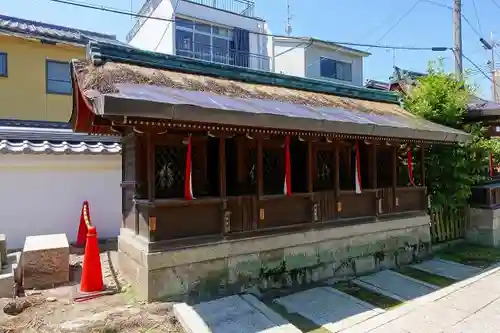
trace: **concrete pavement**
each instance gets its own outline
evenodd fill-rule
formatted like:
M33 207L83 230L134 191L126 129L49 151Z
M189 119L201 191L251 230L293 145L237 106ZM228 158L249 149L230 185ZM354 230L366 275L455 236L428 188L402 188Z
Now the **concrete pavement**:
M385 311L351 296L329 287L318 287L275 299L274 302L284 307L289 314L299 315L320 327L322 332L353 333L419 333L500 332L500 264L484 271L471 267L437 259L413 267L438 275L464 279L442 289L424 282L415 280L391 271L382 271L354 281L377 292L405 302L401 305ZM251 295L234 296L192 306L177 304L174 308L178 317L188 332L210 332L214 333L245 332L249 333L266 332L302 332L294 326L294 319L288 321Z
M394 309L341 332L350 333L442 333L476 333L500 332L500 264L475 276L408 302Z

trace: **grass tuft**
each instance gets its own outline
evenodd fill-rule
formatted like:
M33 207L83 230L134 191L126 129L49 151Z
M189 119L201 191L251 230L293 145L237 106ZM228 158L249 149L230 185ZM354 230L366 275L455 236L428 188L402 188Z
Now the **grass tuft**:
M394 271L412 278L434 285L438 287L446 287L456 282L455 280L445 277L427 272L415 268L409 267L399 267L401 268L394 269Z
M400 301L378 293L358 285L350 281L342 281L334 284L333 287L338 290L380 308L385 309L391 309L403 303Z
M440 251L436 252L436 256L446 260L454 261L462 264L485 268L494 264L500 261L500 249L469 244L460 244L446 248Z

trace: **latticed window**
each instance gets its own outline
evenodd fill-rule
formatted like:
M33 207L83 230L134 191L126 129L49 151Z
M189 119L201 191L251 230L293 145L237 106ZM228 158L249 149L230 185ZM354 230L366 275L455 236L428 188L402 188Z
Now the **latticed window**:
M277 148L267 148L263 150L263 180L264 194L282 194L284 186L284 153L283 149Z
M184 196L185 163L187 148L186 146L156 146L155 153L155 193L157 198L175 198Z
M326 190L334 188L334 175L335 155L333 151L329 150L317 150L316 155L316 164L314 188L316 190Z

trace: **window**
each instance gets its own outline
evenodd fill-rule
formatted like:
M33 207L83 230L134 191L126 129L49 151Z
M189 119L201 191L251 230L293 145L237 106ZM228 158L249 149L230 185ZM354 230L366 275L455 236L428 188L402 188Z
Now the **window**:
M233 39L233 31L228 28L213 25L206 23L180 18L176 18L175 22L176 26L175 34L176 54L182 56L190 57L220 63L224 63L229 64L233 62L230 51L230 46Z
M72 94L72 88L70 74L70 64L66 62L55 61L51 60L46 60L46 87L47 93L52 94Z
M320 73L321 77L330 78L345 81L352 81L352 64L323 57L320 57Z
M6 77L8 76L7 65L7 53L0 52L0 77Z

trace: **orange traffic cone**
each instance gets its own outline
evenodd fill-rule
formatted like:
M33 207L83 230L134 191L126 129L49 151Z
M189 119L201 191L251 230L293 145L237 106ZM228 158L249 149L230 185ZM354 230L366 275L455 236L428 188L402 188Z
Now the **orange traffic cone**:
M80 292L90 293L93 292L98 292L104 290L104 286L102 272L98 242L96 229L94 226L90 226L88 230L86 243L84 256L80 288Z
M84 201L82 205L80 220L77 236L76 242L76 246L80 247L84 247L87 235L87 225L85 217L87 216L90 221L90 212L88 208L88 201Z

